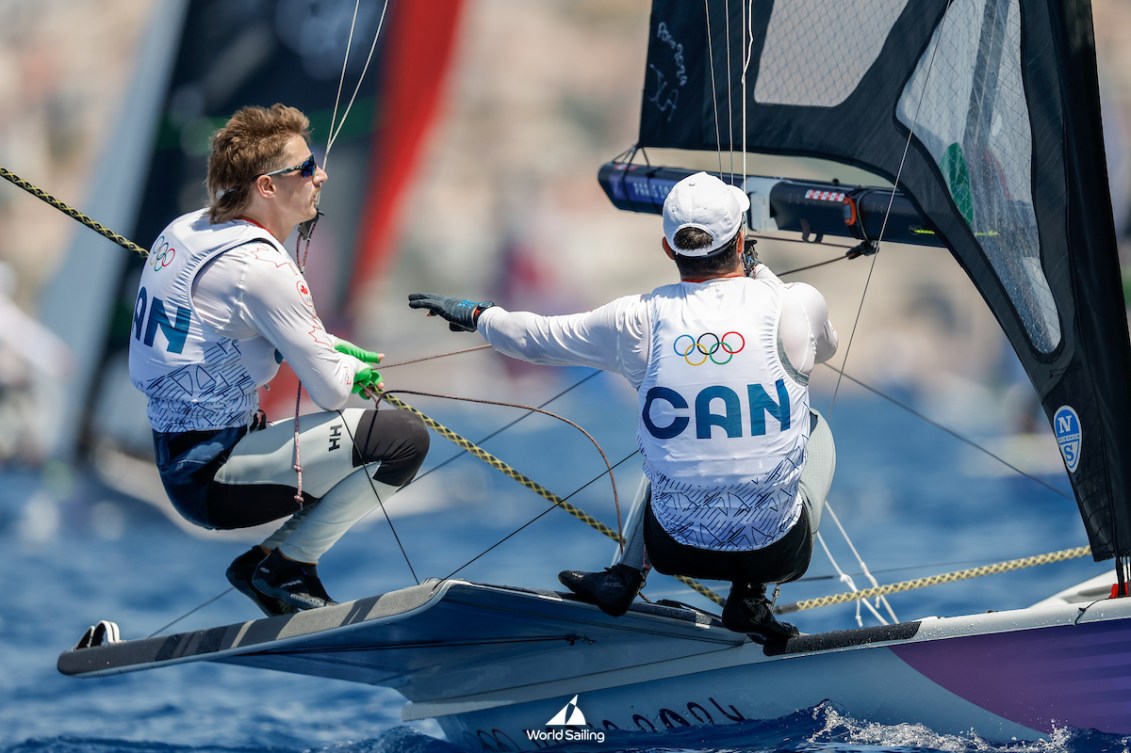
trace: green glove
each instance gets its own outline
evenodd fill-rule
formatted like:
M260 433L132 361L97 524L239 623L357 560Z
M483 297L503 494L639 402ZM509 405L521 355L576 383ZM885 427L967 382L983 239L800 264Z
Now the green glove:
M338 352L354 357L364 362L372 364L376 364L380 362L383 354L369 351L362 349L350 342L340 339L334 347Z
M361 370L355 375L354 384L352 391L355 394L367 393L370 395L375 395L383 380L380 374L375 370L371 368L366 368Z

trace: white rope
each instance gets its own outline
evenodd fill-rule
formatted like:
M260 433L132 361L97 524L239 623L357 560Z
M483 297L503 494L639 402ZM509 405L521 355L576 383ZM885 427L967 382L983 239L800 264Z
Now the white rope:
M327 145L325 154L323 158L323 169L325 169L328 159L335 126L337 122L337 116L345 79L360 2L360 0L356 0L344 55L342 68L339 79L329 130L327 134Z
M860 592L852 577L842 569L830 550L823 536L818 532L815 537L824 551L827 558L832 565L837 574L839 581L844 584L849 592L853 593ZM856 600L856 608L855 619L858 627L863 627L863 620L861 610L861 604L870 611L875 619L881 624L885 625L889 622L880 614L874 606L865 600Z
M711 91L716 139L716 149L720 174L723 170L720 127L718 114L717 95L717 86L715 76L713 41L711 30L709 0L704 0L704 8L706 20L708 51L708 63L711 79Z
M733 105L732 96L733 88L732 83L731 35L729 23L730 19L729 0L726 0L724 9L726 24L726 69L727 77L726 82L728 126L728 145L729 163L728 170L732 177L734 172Z
M339 103L336 99L324 160L324 164L327 160L333 145L341 131L355 102L373 57L383 26L388 6L388 0L385 0L369 52L361 73L342 116L341 121L337 123L337 111ZM350 39L347 43L346 54L340 78L338 91L339 97L343 87L350 49L360 0L355 0L354 18L351 22Z
M825 510L836 525L843 539L848 546L863 574L873 587L879 587L879 583L870 570L851 539L829 502L826 499ZM899 621L886 597L880 595L876 600L876 608L882 607L886 610L892 622Z
M741 81L742 101L741 105L742 147L742 175L744 179L749 175L747 167L747 103L749 96L747 89L747 75L752 56L754 38L753 33L753 0L749 0L743 11L745 19L745 31L748 36L740 81Z

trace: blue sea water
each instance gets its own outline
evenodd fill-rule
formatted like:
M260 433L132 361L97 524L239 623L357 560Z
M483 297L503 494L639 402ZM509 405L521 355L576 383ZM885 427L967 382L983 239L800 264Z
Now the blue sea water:
M90 471L50 464L45 469L0 471L0 753L67 753L215 751L438 753L465 750L444 740L435 722L402 723L402 698L392 690L225 665L191 664L101 679L65 678L54 669L57 656L99 619L114 619L127 639L236 622L258 616L252 604L228 589L222 571L247 543L217 535L189 535L156 509L108 489ZM971 449L877 398L842 399L830 415L838 443L838 472L830 502L881 583L1086 544L1075 504L1029 479L972 472ZM358 525L325 557L320 569L331 595L342 601L403 587L417 578L449 576L534 587L554 587L557 569L607 565L611 544L559 510L540 517L547 504L502 475L466 455L422 478L389 504L391 524L378 514ZM591 743L567 748L590 751L687 751L696 753L796 751L1001 751L1094 753L1129 749L1125 738L1070 730L1034 743L988 744L974 735L940 735L916 725L877 725L848 717L832 705L822 705L779 720L635 735L611 749ZM613 526L616 518L606 480L586 486L603 468L599 454L584 439L544 418L526 420L487 443L487 448L562 496L581 488L570 500ZM1024 606L1104 570L1087 559L893 596L892 605L902 619ZM613 463L630 456L635 446L624 397L596 385L569 398L567 407L593 432ZM470 438L481 437L516 416L423 403L422 408ZM806 581L785 587L783 603L842 590L829 560L818 552ZM853 605L796 614L793 619L808 632L856 625ZM711 607L673 582L656 577L646 593ZM623 505L634 490L638 462L632 457L618 470ZM869 585L844 545L838 546L829 546L860 587ZM458 454L436 436L425 471ZM1058 476L1040 478L1064 489Z

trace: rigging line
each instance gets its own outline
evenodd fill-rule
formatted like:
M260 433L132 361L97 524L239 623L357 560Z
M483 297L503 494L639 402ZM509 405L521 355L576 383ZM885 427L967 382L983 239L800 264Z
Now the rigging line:
M779 277L782 277L828 265L839 261L848 260L848 257L844 256L840 256L824 261L786 271L775 274Z
M711 33L709 0L704 0L704 10L706 18L706 25L708 49L708 65L711 75L712 104L716 137L716 149L720 173L723 172L721 148L721 134L718 114L717 87L715 76L715 72L713 48L713 41Z
M733 100L731 42L732 38L730 26L730 0L726 0L724 9L726 24L726 58L727 88L728 141L729 173L732 180L734 175L734 143L733 120Z
M185 619L201 609L210 605L229 593L234 590L234 587L230 587L179 616L170 622L149 634L146 638L152 638Z
M833 248L841 248L850 250L855 248L860 244L834 243L822 240L817 241L791 237L773 235L751 231L748 235L751 237L777 242L819 246Z
M423 420L426 426L523 486L541 496L618 543L623 543L621 536L615 531L520 472L508 464L402 400L390 392L378 390L379 399L387 401L395 407L410 412Z
M537 494L623 546L623 539L618 533L572 504L547 489L475 444L388 392L378 391L381 399L387 400L396 407L410 412L422 419L428 427L450 441L465 449L470 453ZM724 602L722 597L692 579L682 576L676 576L679 580L721 606Z
M856 559L863 572L864 577L876 588L880 585L878 581L870 571L867 564L852 541L832 506L826 500L825 509L837 527L841 536L848 546L852 554ZM883 596L877 596L876 608L884 605L893 623L899 621L890 605ZM876 610L869 605L869 609L875 614Z
M364 461L359 469L354 469L355 473L363 469L373 494L377 501L376 507L381 510L405 562L417 586L421 583L409 556L390 517L385 504L377 490L374 477L369 474L370 461ZM343 424L354 448L358 447L356 440L340 408L337 412L342 419ZM373 508L363 515L362 519L367 517L373 512ZM369 431L373 431L374 423L370 424ZM373 410L379 409L379 401ZM380 466L380 460L376 464Z
M822 548L828 560L832 565L837 574L837 580L848 588L851 593L859 590L856 586L853 578L843 571L828 546L824 536L817 531L816 539ZM889 622L866 600L859 600L856 606L856 622L858 627L863 627L861 605L867 608L875 619L881 624L885 625Z
M474 444L481 445L533 414L534 410L531 410L478 440ZM594 368L593 372L574 384L543 402L538 407L543 408L602 372ZM416 477L411 483L415 483L433 472L437 471L466 454L466 450L462 450L456 454L450 457Z
M749 38L746 42L746 49L741 76L742 108L742 174L744 178L748 175L747 168L747 108L748 94L746 90L748 69L751 61L754 42L753 31L753 0L748 0L747 5L743 7L744 29Z
M327 156L343 127L356 99L369 67L383 27L388 7L388 0L385 0L369 52L360 76L336 130L333 130L329 137L327 145Z
M397 393L437 398L444 398L464 402L524 409L530 412L536 412L561 421L580 431L596 448L605 464L611 484L618 529L618 538L623 552L623 525L616 483L608 458L600 444L589 432L575 422L560 415L543 409L506 402L446 395L409 390L396 390Z
M113 231L33 184L0 165L0 176L32 195L118 245L130 251L143 257L148 257L148 251L121 235Z
M845 349L841 364L842 370L846 365L862 313L864 303L876 266L878 254L872 254L869 268L860 297L858 305ZM842 380L839 376L835 384L828 413L831 417L836 405ZM843 371L838 372L843 375Z
M935 421L908 405L859 380L829 364L825 362L824 366L837 372L844 378L852 382L899 407L914 416L991 457L1021 476L1038 484L1067 500L1073 500L1074 498L1043 480L1025 472L994 453L955 431Z
M894 179L878 237L875 244L877 251L883 240L894 202L911 144L915 136L915 126L918 121L920 112L928 90L926 83L929 79L941 45L936 38L924 77L923 89L916 105L915 113L911 121L898 168ZM862 313L863 306L877 262L877 254L873 252L871 262L849 338L841 364L842 369L846 366L848 357L851 351L852 344ZM834 391L830 408L830 415L835 406L842 379L838 377ZM951 6L951 0L948 0L947 7Z
M449 579L528 527L541 518L555 507L551 506L480 553L456 569L444 579ZM673 578L721 607L726 602L719 594L692 578L682 575L677 575ZM568 495L566 499L571 498L601 478L606 473L601 473ZM639 453L639 448L613 465L608 472L618 467Z
M926 587L1007 572L1084 557L1091 553L1089 545L1056 551L1034 556L1000 562L990 565L962 570L865 589L855 592L838 594L795 602L775 609L778 613L793 612L828 606L895 593L899 593Z
M332 137L337 120L337 115L342 93L344 86L344 81L347 70L354 32L359 8L360 0L356 0L344 54L342 69L340 75L330 124L327 136L327 147L323 159L323 169L326 170Z
M392 368L420 363L432 360L484 350L492 348L489 343L469 348L403 361L388 364L382 363L380 364L382 371Z
M538 514L491 545L458 567L441 580L448 580L503 544L539 520L556 507L551 505ZM566 496L567 500L584 490L604 476L606 472L602 472ZM639 453L638 450L629 454L612 466L612 468L618 467Z
M874 587L880 585L870 571L856 547L849 537L845 529L830 503L826 500L825 505L825 509L837 527L842 537L845 541L853 555L862 569L863 574Z

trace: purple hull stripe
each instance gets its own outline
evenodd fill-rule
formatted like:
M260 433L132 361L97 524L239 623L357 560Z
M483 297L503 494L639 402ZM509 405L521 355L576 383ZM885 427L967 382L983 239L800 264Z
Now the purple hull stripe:
M1042 628L1005 633L952 638L891 647L892 652L924 676L973 704L1010 720L1038 730L1049 731L1054 727L1092 728L1115 734L1131 734L1131 619Z

